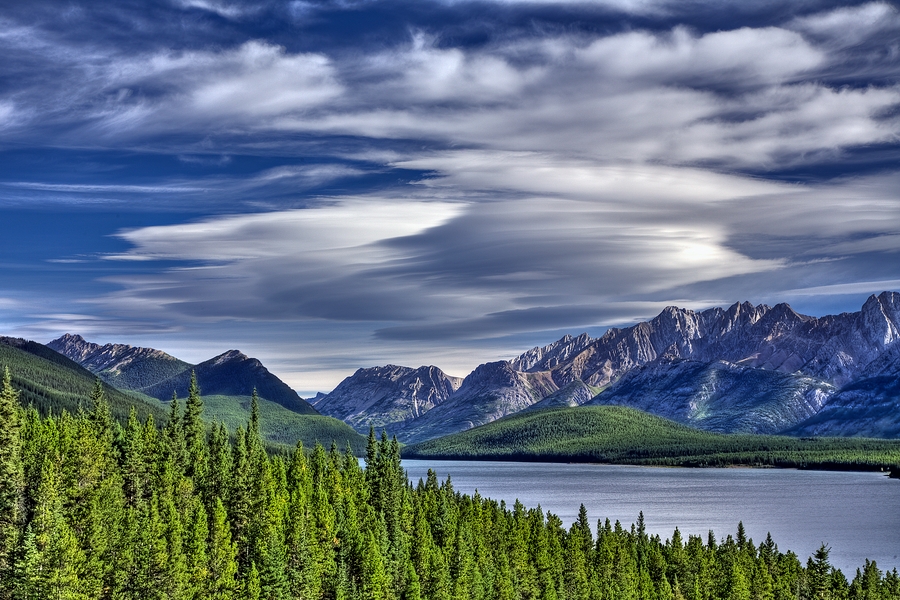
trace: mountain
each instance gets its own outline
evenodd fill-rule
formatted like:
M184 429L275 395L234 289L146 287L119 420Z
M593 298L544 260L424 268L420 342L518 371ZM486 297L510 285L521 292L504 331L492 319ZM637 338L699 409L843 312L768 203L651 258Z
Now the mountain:
M9 367L13 387L19 391L21 403L25 406L33 405L42 414L54 413L59 414L63 409L73 414L81 407L89 408L89 397L95 386L96 376L75 362L39 343L18 338L1 337L0 342L0 368ZM122 392L107 385L105 390L112 415L122 423L126 421L132 406L136 407L138 415L143 421L151 413L157 422L165 421L165 413L160 406Z
M280 405L299 414L317 414L317 412L290 387L268 371L259 360L247 356L237 350L230 350L222 354L192 367L192 368L142 390L146 394L162 400L168 400L174 393L183 398L187 396L191 375L194 372L203 395L250 396L254 387L260 397Z
M781 431L815 431L817 435L851 435L900 436L896 384L900 363L891 357L900 352L900 293L886 292L868 298L859 311L815 318L797 313L788 304L756 305L746 302L698 311L669 306L653 319L625 328L612 328L599 338L568 335L546 346L534 348L509 361L481 365L453 392L424 412L392 425L377 402L367 406L369 395L400 397L394 380L379 379L386 385L376 391L368 375L349 378L339 386L340 394L327 409L332 415L344 409L356 424L383 423L402 440L414 442L470 428L519 411L586 404L623 404L712 431L770 433ZM408 367L381 367L390 373L410 373Z
M527 372L551 370L554 380L561 387L576 379L595 386L605 386L633 368L661 359L689 359L706 362L725 361L744 366L787 373L799 373L822 380L839 387L850 381L900 337L900 293L886 292L867 300L859 312L816 318L798 314L785 303L772 307L739 302L726 309L714 308L699 312L668 306L654 319L623 329L610 329L599 339L572 338L568 336L545 348L532 350L510 362Z
M322 414L340 419L354 427L359 432L366 433L371 425L378 428L420 417L450 397L459 387L463 380L447 375L435 366L424 366L417 369L392 365L361 369L345 379L329 394L319 395L312 400L312 406Z
M464 379L458 390L443 402L419 417L398 425L394 430L400 440L406 442L415 442L465 430L522 410L534 404L558 389L548 372L534 373L517 372L507 360L480 365Z
M131 346L123 344L107 344L102 346L88 341L78 335L66 334L51 342L46 346L81 365L111 385L119 388L137 391L141 391L190 369L191 365L159 350Z
M81 365L111 385L124 389L139 392L163 401L169 400L174 392L180 397L186 397L192 371L196 374L203 395L250 396L255 386L259 396L300 414L319 414L292 389L265 368L259 360L251 358L236 350L231 350L197 365L192 365L158 350L119 344L100 345L88 342L78 335L66 334L46 345Z
M859 378L840 389L815 415L785 432L791 435L809 436L820 435L851 435L892 438L900 438L900 344L895 344L865 369Z

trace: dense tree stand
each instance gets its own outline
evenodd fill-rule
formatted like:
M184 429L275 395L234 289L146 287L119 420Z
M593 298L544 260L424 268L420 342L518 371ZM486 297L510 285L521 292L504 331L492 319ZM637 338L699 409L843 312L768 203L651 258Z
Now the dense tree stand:
M167 423L159 430L151 418L142 423L133 412L124 426L112 420L99 384L84 411L46 417L20 406L7 372L0 390L0 600L203 599L527 600L900 599L900 578L895 570L884 574L873 562L866 562L850 581L828 563L828 548L823 547L804 565L793 552L781 552L770 537L756 546L739 524L736 536L683 539L678 529L668 541L646 533L642 516L629 528L606 521L593 528L582 505L577 521L566 530L558 517L540 510L457 493L450 479L439 483L434 473L412 486L402 467L398 442L370 432L365 468L351 453L317 445L309 452L300 445L291 453L268 453L261 439L255 395L250 423L230 435L223 426L203 427L201 391L193 384L183 413L175 401Z

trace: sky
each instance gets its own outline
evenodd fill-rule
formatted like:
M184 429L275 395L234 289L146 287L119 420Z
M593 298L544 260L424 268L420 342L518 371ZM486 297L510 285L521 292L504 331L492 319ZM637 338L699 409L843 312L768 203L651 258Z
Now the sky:
M900 289L900 14L890 3L762 0L409 0L117 0L6 0L0 7L0 296L0 333L47 342L68 331L91 340L157 348L196 363L235 347L258 359L303 395L329 390L360 366L433 364L458 377L484 362L509 358L568 334L592 334L651 318L669 304L697 310L742 301L789 304L812 316L858 310L869 294Z

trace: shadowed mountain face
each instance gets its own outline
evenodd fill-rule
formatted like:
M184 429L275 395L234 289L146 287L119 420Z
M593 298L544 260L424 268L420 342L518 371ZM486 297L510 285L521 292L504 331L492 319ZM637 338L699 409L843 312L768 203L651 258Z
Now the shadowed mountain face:
M419 412L388 428L404 441L418 441L474 427L518 411L590 403L627 405L711 431L771 433L785 430L826 434L900 436L900 427L892 419L900 410L895 388L900 366L895 355L900 354L900 293L886 292L869 298L858 312L816 318L795 313L786 303L772 307L745 303L698 312L668 306L656 318L627 328L611 329L599 338L566 336L548 346L532 349L511 361L481 365L452 393L430 405L418 404ZM352 413L352 423L359 429L390 424L398 413L388 417L381 400L367 404L367 393L383 398L403 398L397 382L413 369L393 366L360 371L315 403L325 414ZM375 394L371 375L388 372L399 374L394 379L381 377ZM819 422L832 410L836 418ZM868 415L857 423L853 415ZM807 429L797 429L809 419Z
M525 409L557 390L548 373L524 373L514 370L509 362L501 361L481 365L465 378L457 391L441 404L417 419L410 420L396 428L398 438L406 442L415 442L469 429Z
M247 356L236 350L231 350L197 365L191 365L158 350L134 347L121 344L109 344L102 346L88 342L79 336L67 334L49 343L49 347L78 363L114 386L143 393L160 400L169 400L174 392L180 397L186 397L192 370L196 375L203 395L249 396L255 387L260 397L302 414L316 414L315 410L292 389L265 368L259 360Z

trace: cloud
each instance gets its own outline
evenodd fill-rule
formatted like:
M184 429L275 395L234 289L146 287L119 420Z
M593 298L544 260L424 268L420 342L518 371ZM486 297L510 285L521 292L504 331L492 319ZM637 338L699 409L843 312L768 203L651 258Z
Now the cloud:
M541 157L510 154L505 165L496 165L496 176L519 183L498 193L497 179L493 181L494 199L474 202L484 175L478 154L452 153L420 166L443 169L447 180L432 180L416 197L389 202L376 198L361 198L312 209L229 216L180 225L143 228L119 234L135 248L110 259L181 261L184 265L151 276L114 277L123 290L104 299L108 306L127 312L157 310L209 319L318 319L399 323L398 328L384 327L381 336L409 336L421 325L421 333L452 328L484 336L506 334L524 327L551 328L574 322L590 313L603 322L602 300L659 292L679 284L727 278L781 268L783 259L752 259L730 248L727 228L704 216L705 208L720 202L730 205L743 195L779 191L784 187L738 178L661 167L649 174L627 166L580 165L580 182L567 165L551 166L520 179L517 174L532 171ZM557 191L554 199L543 194L546 185ZM547 321L530 323L519 315ZM586 314L576 308L593 306ZM730 194L721 191L731 182Z
M714 164L724 169L757 171L835 159L847 148L894 142L900 134L900 121L892 116L900 98L897 81L858 86L829 85L821 75L833 76L848 57L843 32L856 26L896 34L893 9L880 3L793 19L782 26L746 27L702 33L680 24L665 30L631 29L621 33L514 36L475 46L458 45L418 29L406 43L389 45L371 52L334 54L292 51L264 39L250 40L236 46L105 55L95 49L65 48L41 31L6 39L7 51L61 74L57 81L37 80L24 72L21 96L40 109L30 116L31 128L19 128L33 138L37 129L64 139L55 142L146 143L173 135L204 138L214 153L230 154L248 144L283 145L286 136L353 136L375 149L386 140L417 140L430 145L544 153L602 160L690 166ZM871 69L891 70L891 60L884 55Z
M685 298L735 300L722 290L744 286L769 295L796 288L799 274L831 284L858 257L870 261L872 252L895 252L900 246L900 209L891 177L855 179L826 187L778 183L693 169L560 161L529 153L509 153L489 162L481 151L452 151L402 164L434 173L412 197L388 201L374 196L335 201L320 208L218 217L187 224L135 229L120 234L134 249L110 259L175 261L181 265L149 275L110 278L123 289L102 299L105 307L121 314L160 312L204 320L280 320L358 322L382 340L481 339L539 330L609 325L618 319L646 317L644 310Z
M204 188L167 186L116 185L96 184L55 184L36 182L5 182L0 185L17 188L42 191L85 193L112 192L166 194L190 192L203 192Z
M218 2L211 0L178 0L174 3L180 7L186 9L200 9L215 13L222 17L229 19L238 19L248 14L252 14L259 11L261 7L247 6L246 4L238 3Z

